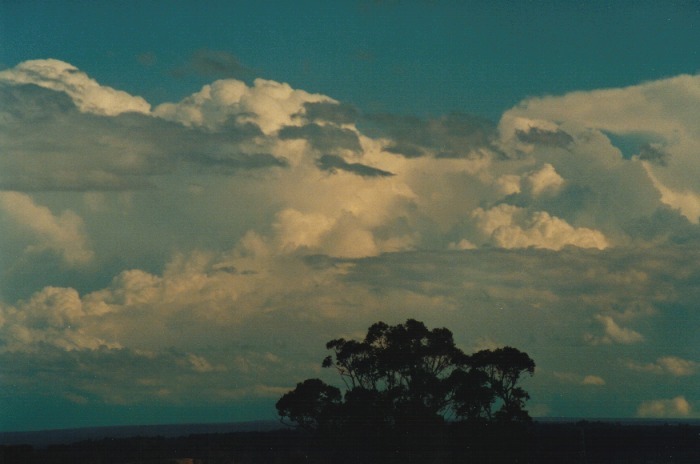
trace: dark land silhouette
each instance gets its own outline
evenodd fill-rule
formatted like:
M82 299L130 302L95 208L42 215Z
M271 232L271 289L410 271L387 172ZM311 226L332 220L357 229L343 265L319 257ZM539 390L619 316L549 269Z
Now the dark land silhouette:
M492 464L629 463L700 463L700 423L681 424L598 422L534 422L525 408L529 395L519 384L522 376L534 374L535 363L527 354L512 347L484 350L468 355L455 346L451 332L445 328L429 329L421 322L411 319L394 326L379 322L370 326L363 340L334 339L325 346L332 353L322 361L322 367L337 371L342 383L342 389L316 378L306 379L279 399L276 406L284 428L223 433L193 433L176 436L144 434L127 437L107 436L48 446L14 444L0 447L0 464L88 464L162 464L325 463L442 464L463 463Z
M408 445L411 453L407 460L400 461L393 445L406 446L406 443L384 442L378 439L373 442L325 441L305 431L286 428L270 431L192 434L175 437L156 436L106 437L45 446L26 444L0 445L0 464L176 464L331 463L379 463L402 462L429 463L507 463L562 464L570 463L603 464L631 463L638 464L700 464L700 422L665 423L660 421L642 421L634 423L608 421L548 422L534 421L516 430L486 427L478 429L461 427L453 423L439 433L428 429L424 440Z

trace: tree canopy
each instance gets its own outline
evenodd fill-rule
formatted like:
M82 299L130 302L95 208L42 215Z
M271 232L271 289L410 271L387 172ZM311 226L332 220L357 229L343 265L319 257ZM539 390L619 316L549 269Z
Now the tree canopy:
M308 379L281 397L276 406L281 419L308 430L395 429L418 424L440 423L446 420L473 421L523 422L531 419L524 406L530 395L518 384L523 374L533 375L536 364L527 354L511 347L480 351L469 356L455 345L452 332L445 328L429 329L421 322L409 318L405 323L392 326L380 321L370 326L363 341L340 338L329 341L325 347L332 352L322 362L322 367L336 369L343 383L345 392L318 379Z

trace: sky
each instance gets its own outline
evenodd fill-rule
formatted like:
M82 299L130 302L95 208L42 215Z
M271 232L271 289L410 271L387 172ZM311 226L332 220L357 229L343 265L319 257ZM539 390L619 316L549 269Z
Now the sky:
M202 2L4 1L0 8L0 431L116 425L276 420L276 399L308 377L339 381L321 365L328 339L361 337L373 322L401 323L410 317L451 331L464 352L509 345L528 353L538 365L534 376L524 380L530 413L535 417L700 418L700 53L700 4L694 1L562 2L385 1Z

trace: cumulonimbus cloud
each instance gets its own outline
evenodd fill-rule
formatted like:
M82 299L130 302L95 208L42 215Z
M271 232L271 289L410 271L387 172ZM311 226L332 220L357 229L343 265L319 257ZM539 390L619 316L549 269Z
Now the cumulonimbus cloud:
M247 395L277 395L298 380L301 371L315 376L325 340L340 335L355 336L377 319L399 322L409 315L454 330L464 348L489 339L489 346L510 343L536 353L544 372L567 372L575 361L582 372L562 380L572 388L594 388L606 400L625 382L609 354L624 349L625 359L656 360L627 366L643 373L671 375L682 386L695 380L696 364L660 351L658 343L693 337L700 242L693 199L699 193L691 175L700 163L688 153L698 145L696 114L683 109L664 122L672 102L688 94L696 79L685 78L603 94L620 103L619 120L602 115L606 107L599 91L529 100L505 113L499 124L459 114L433 118L366 114L347 104L275 81L222 79L205 86L183 100L151 108L137 97L104 87L66 63L45 61L0 72L0 221L8 234L0 243L5 277L0 327L4 360L19 356L37 371L55 362L76 370L78 365L114 389L98 389L80 376L63 378L60 389L78 399L182 401L195 388L220 401L239 401ZM642 137L647 147L625 155L608 135L654 130L654 137ZM639 414L687 411L682 400L647 402ZM650 393L644 398L665 398L658 375L635 375ZM114 375L135 367L142 373L129 385ZM30 384L31 369L13 368L12 377ZM691 318L686 327L674 327L679 310ZM685 138L673 139L668 129L678 127ZM545 409L558 413L555 394ZM553 357L547 347L554 345L562 352ZM547 394L535 375L533 387ZM627 119L633 108L647 109Z

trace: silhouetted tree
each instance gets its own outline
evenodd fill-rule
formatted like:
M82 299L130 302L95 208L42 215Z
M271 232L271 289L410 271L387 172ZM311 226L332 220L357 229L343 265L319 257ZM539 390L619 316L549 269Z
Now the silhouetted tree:
M512 347L507 346L493 350L482 350L471 356L470 363L472 368L485 373L491 391L502 402L500 408L495 413L494 417L502 421L519 420L530 420L530 416L524 408L526 402L529 398L529 394L517 384L522 374L528 373L534 375L535 363L527 354Z
M390 326L383 322L373 323L363 341L340 339L332 340L325 346L334 353L324 359L322 366L335 368L346 386L345 407L341 408L341 391L317 379L310 379L297 385L296 389L284 395L276 405L281 418L287 418L305 428L313 429L328 421L330 416L369 409L377 421L391 425L403 417L419 415L424 416L452 414L461 419L484 419L519 420L529 418L523 406L530 395L517 384L523 373L534 374L534 361L525 353L511 347L480 351L468 357L455 345L452 333L446 328L427 329L422 322L410 319L404 324ZM498 400L501 407L496 411L491 410Z
M328 385L319 379L309 379L297 384L296 388L282 396L276 405L280 417L289 419L302 428L311 431L328 426L338 416L341 400L341 394L338 388Z
M325 345L332 353L323 360L322 367L335 369L344 383L345 393L316 378L300 383L277 402L277 410L283 421L291 421L301 428L336 435L368 447L375 437L381 437L382 447L395 449L392 460L410 449L413 457L432 441L434 445L447 417L475 423L494 420L501 422L525 421L530 419L523 406L530 395L517 384L523 373L533 374L535 365L528 355L512 347L480 351L470 357L455 346L452 332L445 328L428 329L422 322L410 319L403 324L392 326L380 321L369 327L364 340L333 339ZM361 460L368 456L354 456Z

